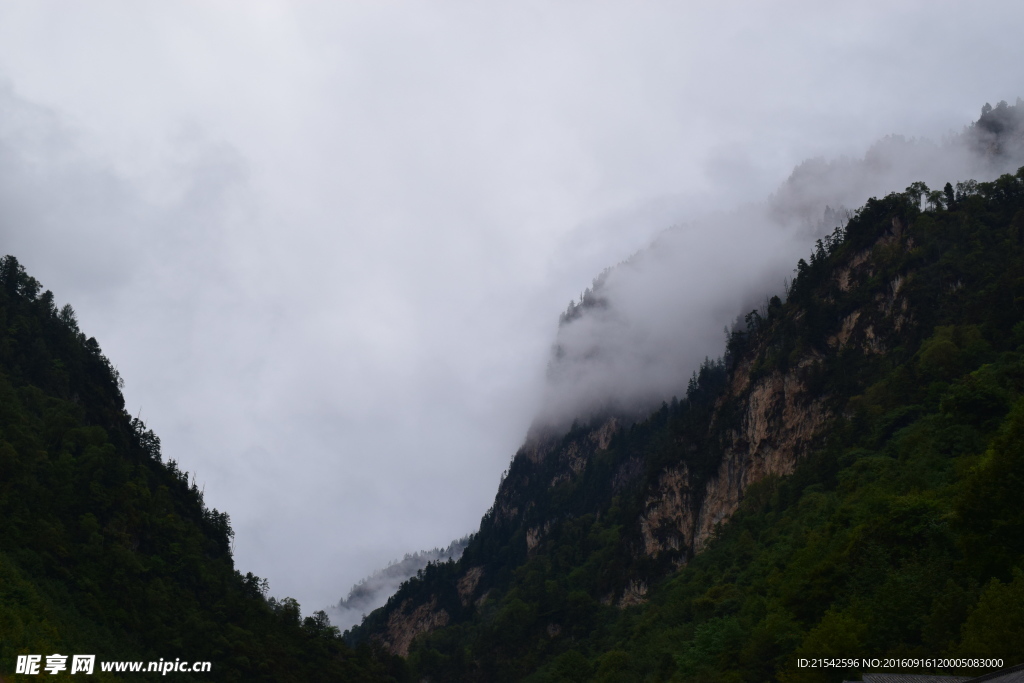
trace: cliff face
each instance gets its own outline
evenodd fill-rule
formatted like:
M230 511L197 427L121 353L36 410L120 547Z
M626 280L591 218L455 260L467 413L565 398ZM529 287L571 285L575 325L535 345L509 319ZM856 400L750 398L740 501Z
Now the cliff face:
M685 461L664 469L645 501L645 510L639 521L645 553L653 558L666 551L688 550L688 556L700 552L719 525L727 520L737 508L747 487L767 477L790 474L803 454L811 447L831 416L826 397L814 395L800 377L820 360L812 356L800 360L796 367L784 373L776 371L765 377L752 382L750 378L750 361L743 362L733 375L729 393L719 402L718 411L737 402L741 406L742 416L738 428L728 432L721 462L711 479L703 483L696 481Z
M728 520L738 507L748 486L768 477L791 475L800 459L818 443L833 415L829 396L811 385L810 379L824 362L824 355L816 349L803 354L785 371L775 370L757 377L757 363L767 352L763 346L748 350L730 372L726 391L716 403L710 429L724 421L726 411L739 411L739 424L723 433L722 459L713 476L704 482L695 479L686 461L665 468L647 496L640 522L644 552L653 558L666 551L688 550L692 555L700 552L713 535L717 526ZM909 319L907 300L898 296L905 278L901 275L872 297L865 310L857 309L845 316L826 338L830 352L837 353L852 345L866 353L882 353L886 343L875 329L880 316L884 327L897 333ZM863 249L836 267L832 283L840 292L850 293L875 275L870 259L871 253L908 251L913 248L913 240L903 238L903 225L894 217L891 231L882 235L870 248Z
M816 349L800 355L786 371L775 370L757 377L757 363L766 353L764 345L748 350L731 371L724 394L717 400L709 429L723 422L727 411L739 412L740 417L735 427L724 431L721 462L711 477L703 481L696 477L685 460L664 469L647 495L639 522L645 554L654 558L668 551L688 550L683 556L700 553L720 525L735 512L749 486L771 476L789 476L799 462L820 440L833 415L829 396L811 385L813 376L825 359ZM885 346L873 324L879 316L889 319L887 327L898 332L908 319L907 301L898 297L903 279L899 278L872 298L867 310L857 309L845 316L827 338L830 351L839 352L853 343L866 353L877 353ZM861 250L836 267L832 282L840 292L849 293L875 275L869 257L877 250L906 250L913 247L912 239L903 240L900 220L893 218L892 230L882 235L870 248Z
M416 636L446 625L449 621L449 616L445 610L437 608L437 600L435 599L423 604L414 605L411 600L406 600L395 610L389 616L385 633L380 637L380 642L388 652L404 657L408 655L410 645Z

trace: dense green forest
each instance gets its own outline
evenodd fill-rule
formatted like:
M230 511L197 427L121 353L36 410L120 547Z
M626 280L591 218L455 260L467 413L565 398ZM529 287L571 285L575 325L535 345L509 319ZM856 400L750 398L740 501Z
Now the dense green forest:
M723 359L704 363L681 400L674 399L643 421L616 429L606 445L593 444L603 420L577 425L539 456L526 447L514 458L494 504L460 561L430 566L348 636L352 642L389 641L402 618L415 628L407 661L416 679L434 681L840 681L860 671L797 668L797 657L996 657L1008 666L1024 661L1024 429L1024 168L991 182L964 182L935 191L921 184L867 203L801 261L784 300L774 296L729 335ZM685 461L695 491L713 479L743 416L742 395L730 390L742 373L751 384L770 377L789 377L829 416L790 476L768 476L746 489L740 506L698 553L684 542L659 553L645 552L642 521L666 467Z
M94 340L80 331L72 307L58 308L53 297L10 255L0 261L0 621L0 672L4 680L35 680L39 677L14 675L16 655L74 654L95 654L98 660L211 661L210 674L172 673L176 680L258 681L371 681L404 680L404 662L368 647L354 650L345 644L322 612L303 618L295 600L267 598L267 581L235 570L231 552L232 532L227 514L205 507L202 493L174 461L162 462L159 438L124 410L120 377ZM158 674L103 674L96 665L97 680L149 680ZM66 671L47 680L76 680Z

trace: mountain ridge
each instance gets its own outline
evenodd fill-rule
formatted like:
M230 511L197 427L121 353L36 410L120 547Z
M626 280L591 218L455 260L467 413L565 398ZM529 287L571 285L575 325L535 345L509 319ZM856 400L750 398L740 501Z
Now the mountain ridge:
M563 436L530 439L516 454L491 508L460 562L431 566L350 634L352 639L373 638L408 660L426 680L590 680L605 668L628 676L606 680L701 680L713 674L679 653L661 652L641 666L610 643L628 641L632 609L657 613L662 607L649 596L696 575L707 553L726 541L718 541L745 503L786 490L793 506L817 486L835 496L836 475L859 468L857 453L898 441L904 431L929 421L960 420L969 400L953 398L983 358L993 361L1006 388L979 403L1002 406L1021 390L1013 381L1015 326L1021 315L1019 289L1024 222L1024 169L988 183L965 182L936 192L917 182L903 192L868 201L846 224L818 242L809 260L801 259L785 302L775 296L730 333L724 359L706 362L692 378L686 395L632 425L610 416L576 424ZM831 625L828 599L808 596L786 609L785 652L817 656L836 643L821 633ZM994 437L991 419L943 461L942 503L955 515L965 514L949 493L972 478L949 468ZM960 558L949 576L963 600L981 599L985 582L1012 580L1012 558L988 574L968 571L974 561ZM979 646L969 615L981 610L980 603L943 621L949 651ZM833 680L829 674L798 672L776 652L762 672L780 680ZM882 408L873 392L922 393L925 404ZM951 558L965 552L969 525L949 530L941 554ZM920 648L931 635L908 632L894 641ZM940 372L942 354L963 359ZM736 671L740 647L720 670ZM765 680L747 671L734 680ZM995 421L1007 413L991 407ZM700 641L700 628L687 641ZM901 575L895 564L886 575Z

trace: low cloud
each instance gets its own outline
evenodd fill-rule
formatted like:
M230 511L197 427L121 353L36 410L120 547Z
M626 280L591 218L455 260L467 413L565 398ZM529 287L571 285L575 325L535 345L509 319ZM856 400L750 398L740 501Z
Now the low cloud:
M986 106L979 120L939 143L929 140L889 136L872 145L861 158L814 159L801 163L770 198L666 229L646 248L601 274L587 291L563 313L548 370L544 404L533 430L562 429L575 418L586 419L600 413L639 414L660 402L684 394L687 380L705 358L723 354L725 330L746 312L761 306L773 295L782 296L797 260L808 255L815 240L845 223L849 211L862 205L868 198L902 190L915 181L923 181L933 189L967 179L988 180L1024 165L1024 102Z

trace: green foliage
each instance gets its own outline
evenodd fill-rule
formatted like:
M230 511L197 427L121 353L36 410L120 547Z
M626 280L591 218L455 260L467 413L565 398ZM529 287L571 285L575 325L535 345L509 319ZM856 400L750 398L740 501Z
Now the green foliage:
M962 540L968 563L977 568L976 572L980 577L993 576L1008 579L1010 571L1024 555L1024 512L1019 505L1021 488L1024 484L1024 400L1019 398L985 453L970 469L963 480L956 506L957 517L963 533Z
M972 656L1006 658L1010 661L1024 660L1024 571L1015 567L1012 581L1005 584L994 578L981 595L975 608L967 619L963 629L962 650Z

